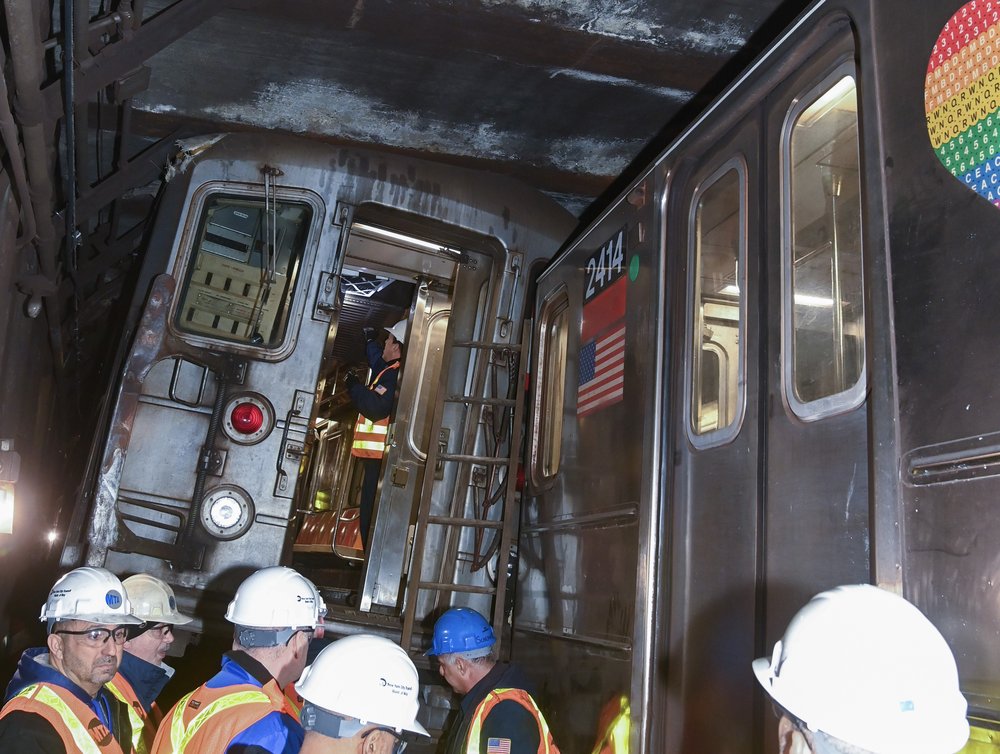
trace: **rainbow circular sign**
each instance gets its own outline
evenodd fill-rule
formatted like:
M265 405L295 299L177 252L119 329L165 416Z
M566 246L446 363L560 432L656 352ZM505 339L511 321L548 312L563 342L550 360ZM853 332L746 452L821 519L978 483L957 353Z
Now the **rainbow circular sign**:
M928 131L932 145L939 159L949 172L969 188L1000 207L1000 0L970 0L947 21L935 43L929 60L925 82L925 108Z

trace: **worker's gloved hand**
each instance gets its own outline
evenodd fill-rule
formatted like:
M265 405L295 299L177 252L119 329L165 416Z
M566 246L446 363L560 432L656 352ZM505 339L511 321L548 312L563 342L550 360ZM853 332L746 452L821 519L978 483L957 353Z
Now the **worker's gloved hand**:
M366 343L376 338L376 332L375 328L369 327L364 327L362 330L363 335Z
M354 371L349 370L346 374L344 378L345 386L349 389L355 385L360 384L360 380L357 375Z

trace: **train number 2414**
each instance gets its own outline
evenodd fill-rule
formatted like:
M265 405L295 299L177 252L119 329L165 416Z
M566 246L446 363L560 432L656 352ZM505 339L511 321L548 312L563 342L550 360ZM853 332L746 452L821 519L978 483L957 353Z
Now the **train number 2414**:
M587 280L584 301L588 301L614 282L625 272L625 228L623 227L613 237L603 244L597 252L587 260L585 269Z

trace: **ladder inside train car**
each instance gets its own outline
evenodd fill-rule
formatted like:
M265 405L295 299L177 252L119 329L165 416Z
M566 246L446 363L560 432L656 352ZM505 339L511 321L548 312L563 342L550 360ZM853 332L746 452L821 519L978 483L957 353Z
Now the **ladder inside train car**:
M429 643L430 619L417 626L421 618L436 618L445 606L447 596L456 593L486 595L492 602L488 617L500 644L501 656L509 650L504 641L512 549L517 533L519 505L516 491L525 395L526 360L522 355L527 329L518 343L453 339L455 328L448 328L442 375L457 353L468 352L474 378L466 381L465 394L450 394L447 389L439 390L435 400L433 426L440 433L446 406L454 404L462 407L461 437L449 450L447 441L430 443L414 534L412 571L406 595L401 645L414 653L421 653ZM485 585L461 583L457 578L465 552L460 552L461 534L469 528L479 531L473 555L473 570L479 570L497 553L495 578L487 577ZM487 511L470 510L468 500L470 489L484 487L486 500L492 495L502 506L497 517L490 517ZM507 397L483 397L491 369L508 367ZM491 452L483 447L481 429L491 418L494 423L506 420L506 434ZM448 477L449 464L455 472L446 514L434 513L434 492ZM437 548L427 539L430 526L444 528L444 547ZM499 533L499 544L483 558L481 553L491 533ZM418 605L430 603L430 607L418 616ZM418 645L413 644L415 632Z

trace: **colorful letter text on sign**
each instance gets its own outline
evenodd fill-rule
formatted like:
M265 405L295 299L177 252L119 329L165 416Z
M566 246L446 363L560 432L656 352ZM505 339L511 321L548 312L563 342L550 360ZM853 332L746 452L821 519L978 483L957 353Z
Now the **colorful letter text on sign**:
M932 50L925 81L925 108L928 131L932 145L939 159L949 172L969 188L1000 207L1000 0L972 0L960 8L945 24Z

